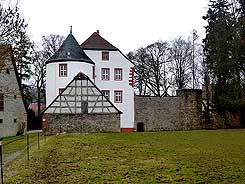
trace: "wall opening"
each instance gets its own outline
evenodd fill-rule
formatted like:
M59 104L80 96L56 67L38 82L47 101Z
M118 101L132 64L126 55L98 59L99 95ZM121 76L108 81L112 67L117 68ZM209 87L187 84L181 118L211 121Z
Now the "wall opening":
M137 132L144 132L144 123L143 122L139 122L138 124L137 122Z

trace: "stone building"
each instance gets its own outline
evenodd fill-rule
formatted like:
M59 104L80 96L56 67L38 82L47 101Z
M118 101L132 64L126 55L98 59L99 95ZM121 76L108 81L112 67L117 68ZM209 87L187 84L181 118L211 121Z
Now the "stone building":
M4 46L0 46L0 137L13 136L17 134L22 133L26 130L27 115L23 100L17 75L17 70L15 65L11 47Z
M93 82L90 78L81 72L80 71L73 79L53 101L49 105L44 112L43 130L47 133L51 134L65 132L73 132L71 133L80 132L120 132L120 115L121 113L114 105L100 90Z

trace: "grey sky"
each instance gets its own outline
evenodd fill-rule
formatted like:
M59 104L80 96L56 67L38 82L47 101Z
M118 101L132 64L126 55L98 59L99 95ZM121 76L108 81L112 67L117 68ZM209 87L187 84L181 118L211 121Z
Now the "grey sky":
M168 41L179 36L189 36L191 31L195 28L201 37L204 37L205 31L203 27L206 23L201 17L206 14L207 8L207 0L71 0L67 1L63 0L18 0L21 6L21 10L29 24L29 28L28 32L35 41L39 41L42 35L57 34L61 34L65 36L69 33L69 26L73 25L73 33L80 44L95 31L99 29L102 36L125 53L154 42L160 39Z

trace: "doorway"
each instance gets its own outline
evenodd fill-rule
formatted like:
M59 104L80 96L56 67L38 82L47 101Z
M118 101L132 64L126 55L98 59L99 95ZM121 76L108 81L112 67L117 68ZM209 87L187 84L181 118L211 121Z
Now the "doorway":
M138 124L137 122L137 132L144 132L144 123L143 122L139 122Z

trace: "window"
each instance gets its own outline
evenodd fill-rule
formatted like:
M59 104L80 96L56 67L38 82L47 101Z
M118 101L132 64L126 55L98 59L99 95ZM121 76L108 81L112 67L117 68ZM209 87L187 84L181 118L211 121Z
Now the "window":
M109 60L109 52L107 51L103 51L102 54L102 60Z
M114 97L115 103L122 103L122 91L114 91Z
M92 79L95 79L95 66L92 66Z
M14 99L18 98L16 97L18 96L14 95Z
M122 81L122 68L115 68L114 71L114 80L120 81L121 79Z
M67 64L59 64L59 77L67 77Z
M0 111L4 111L4 95L2 94L0 94Z
M108 90L102 90L103 95L109 100L110 98L110 91Z
M64 93L62 92L66 89L64 88L59 88L59 94Z
M102 68L102 73L101 77L102 75L102 80L110 80L110 69L108 68Z
M0 119L0 123L3 123L3 119Z
M14 123L18 122L17 121L17 119L14 119Z

